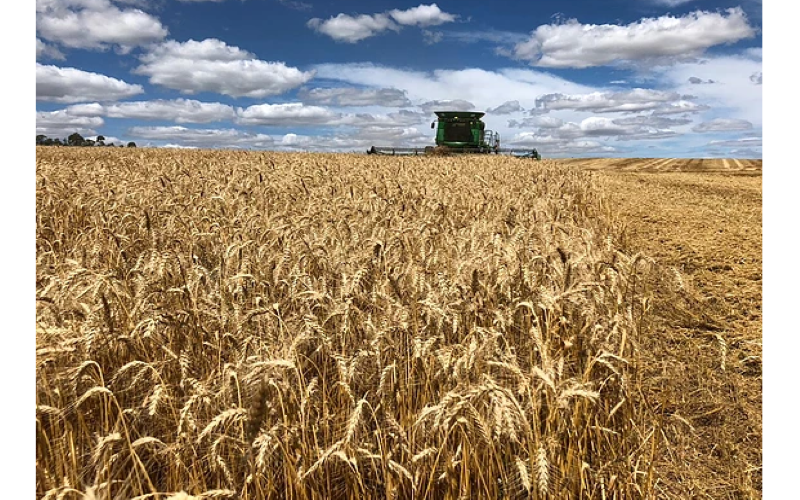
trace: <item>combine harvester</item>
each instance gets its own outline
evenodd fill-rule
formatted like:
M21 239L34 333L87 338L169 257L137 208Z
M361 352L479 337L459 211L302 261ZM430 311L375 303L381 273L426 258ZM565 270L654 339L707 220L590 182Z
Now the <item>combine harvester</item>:
M540 161L541 157L536 149L506 149L500 147L500 137L499 133L485 128L485 124L481 119L485 113L481 112L446 111L437 111L438 125L436 131L435 146L428 146L423 148L401 147L380 147L372 146L366 154L395 155L424 155L447 154L496 154L511 155L523 158L534 158ZM435 126L436 120L431 125L432 130Z

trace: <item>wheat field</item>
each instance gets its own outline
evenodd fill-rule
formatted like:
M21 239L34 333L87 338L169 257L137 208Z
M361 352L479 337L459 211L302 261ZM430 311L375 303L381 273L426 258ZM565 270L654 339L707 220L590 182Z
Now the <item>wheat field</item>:
M713 370L735 363L713 309L704 304L681 270L634 248L627 224L602 174L564 161L485 157L378 158L366 155L184 150L53 148L37 147L36 198L36 498L146 499L233 498L350 499L470 498L597 499L684 498L695 477L681 467L689 458L675 454L677 439L689 440L690 417L674 411L676 394L665 386L655 347L690 327L712 339ZM757 498L760 443L740 454L754 469L731 480L717 498ZM744 461L730 458L724 466L741 471Z

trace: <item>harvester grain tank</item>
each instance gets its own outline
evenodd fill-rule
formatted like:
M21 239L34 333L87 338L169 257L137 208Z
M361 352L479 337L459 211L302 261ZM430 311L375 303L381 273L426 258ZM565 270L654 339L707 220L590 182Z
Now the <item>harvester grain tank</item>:
M501 154L540 159L540 155L536 149L513 149L501 148L499 133L486 128L486 124L481 120L486 113L480 112L450 111L436 111L437 120L431 123L431 128L436 129L435 146L428 146L423 148L403 147L381 147L373 146L366 152L370 154L397 155L454 154Z

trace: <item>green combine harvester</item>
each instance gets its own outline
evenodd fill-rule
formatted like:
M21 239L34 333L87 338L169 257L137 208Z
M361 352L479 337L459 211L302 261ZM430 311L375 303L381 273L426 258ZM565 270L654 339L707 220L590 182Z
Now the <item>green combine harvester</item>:
M401 147L381 147L373 146L366 152L370 154L391 155L424 155L447 154L501 154L540 160L541 156L536 149L508 149L500 147L500 134L486 128L485 123L480 119L486 114L481 112L447 111L437 111L438 126L436 126L437 121L432 122L431 129L436 128L435 146L428 146L423 148Z

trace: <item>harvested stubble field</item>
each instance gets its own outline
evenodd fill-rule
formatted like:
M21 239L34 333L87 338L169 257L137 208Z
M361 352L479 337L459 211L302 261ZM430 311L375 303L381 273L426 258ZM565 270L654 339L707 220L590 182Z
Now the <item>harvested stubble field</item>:
M38 498L589 498L759 498L761 487L760 177L753 175L630 172L620 167L590 172L582 162L532 161L501 157L374 158L360 155L199 151L41 148L37 150L37 394L36 489Z

